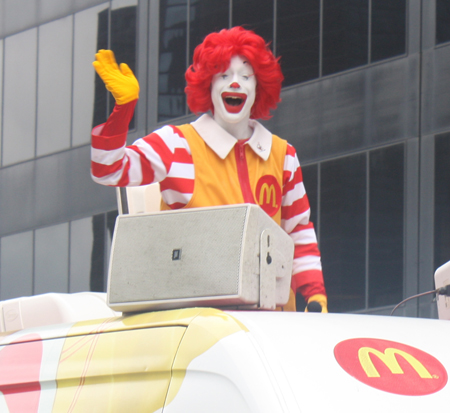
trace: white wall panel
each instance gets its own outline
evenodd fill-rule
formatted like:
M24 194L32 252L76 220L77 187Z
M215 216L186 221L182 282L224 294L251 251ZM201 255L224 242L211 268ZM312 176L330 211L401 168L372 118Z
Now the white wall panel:
M72 68L72 15L39 27L38 56L38 97L37 120L37 156L40 156L66 149L70 147L71 114Z
M4 116L3 133L3 166L26 160L34 157L35 151L36 105L36 81L37 59L37 29L32 29L6 38L4 42L4 55L5 59L4 72L4 91L3 112Z
M65 223L39 229L35 231L35 277L34 294L40 294L50 292L59 292L64 293L68 292L68 223Z
M0 299L3 300L26 295L32 295L33 291L33 232L30 231L0 238Z

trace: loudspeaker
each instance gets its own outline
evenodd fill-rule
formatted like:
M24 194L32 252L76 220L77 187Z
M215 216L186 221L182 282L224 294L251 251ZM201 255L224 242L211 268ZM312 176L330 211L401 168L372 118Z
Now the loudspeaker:
M254 308L273 309L278 305L283 305L288 302L294 249L293 241L259 206L248 204L168 211L136 215L118 215L113 238L108 278L108 304L113 310L126 312L199 306L210 306L222 308Z

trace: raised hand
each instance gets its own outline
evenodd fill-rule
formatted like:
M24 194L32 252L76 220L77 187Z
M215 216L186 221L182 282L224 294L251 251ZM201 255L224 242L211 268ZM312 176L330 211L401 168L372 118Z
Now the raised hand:
M122 105L132 101L138 99L139 95L139 83L131 70L127 64L123 63L119 66L116 62L114 54L111 50L105 50L101 49L96 55L96 59L93 63L94 68L105 84L107 90L111 92L114 97L117 104Z

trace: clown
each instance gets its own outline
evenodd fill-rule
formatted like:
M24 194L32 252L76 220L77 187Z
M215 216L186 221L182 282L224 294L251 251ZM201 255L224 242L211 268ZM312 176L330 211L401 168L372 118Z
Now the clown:
M92 152L91 173L94 181L104 185L117 186L146 185L155 182L160 182L162 201L161 209L177 209L245 203L259 204L293 239L295 247L290 299L283 310L295 312L295 293L300 292L308 303L314 301L320 304L323 312L327 312L327 301L315 231L309 219L310 210L302 179L301 168L294 148L285 141L270 133L257 119L267 119L271 109L275 109L280 99L281 83L283 79L279 63L261 37L240 27L209 34L195 50L192 64L185 73L187 84L186 91L188 107L195 113L205 113L194 122L179 126L167 125L127 147L126 140L128 127L139 95L139 83L126 64L117 65L112 51L100 50L93 65L116 101L115 108L105 124L95 127L92 133Z

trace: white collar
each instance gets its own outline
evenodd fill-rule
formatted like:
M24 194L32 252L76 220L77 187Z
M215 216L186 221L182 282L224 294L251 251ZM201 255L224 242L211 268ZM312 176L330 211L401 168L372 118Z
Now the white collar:
M205 142L221 159L225 159L233 148L237 141L234 137L217 124L215 120L208 114L204 114L191 124ZM270 155L272 143L272 134L261 124L255 120L249 119L249 126L253 129L253 133L249 140L246 142L253 150L256 154L266 161Z

